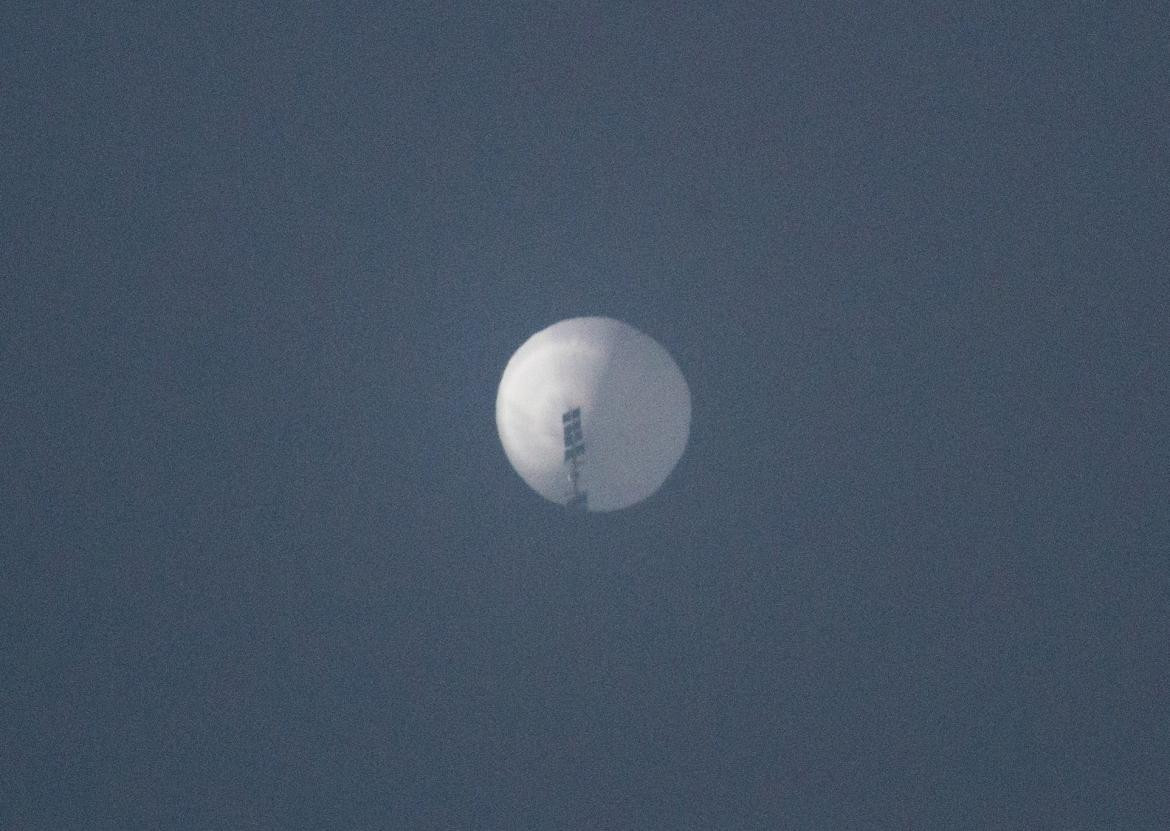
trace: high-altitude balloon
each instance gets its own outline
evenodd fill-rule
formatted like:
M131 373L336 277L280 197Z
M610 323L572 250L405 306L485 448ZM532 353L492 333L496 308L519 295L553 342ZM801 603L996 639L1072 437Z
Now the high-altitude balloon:
M531 336L509 360L500 383L496 405L497 429L507 457L519 475L537 492L553 502L596 511L608 511L630 506L655 493L675 467L688 441L691 411L690 391L676 363L659 343L627 324L606 317L581 317L561 321Z

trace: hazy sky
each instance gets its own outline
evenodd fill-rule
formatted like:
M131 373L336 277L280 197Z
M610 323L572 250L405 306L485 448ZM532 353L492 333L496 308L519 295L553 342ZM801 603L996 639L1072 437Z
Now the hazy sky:
M199 3L8 5L0 20L0 827L16 829L1170 828L1170 504L1168 23L1164 3L926 4L572 4L280 4L267 10ZM528 336L561 318L587 314L619 317L660 341L678 361L694 397L691 446L661 492L630 511L580 518L541 500L511 471L494 431L495 388L508 357Z

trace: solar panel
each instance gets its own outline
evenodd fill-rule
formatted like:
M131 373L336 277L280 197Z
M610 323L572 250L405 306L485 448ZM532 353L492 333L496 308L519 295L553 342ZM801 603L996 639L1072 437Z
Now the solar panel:
M571 493L567 506L573 509L587 510L587 494L580 490L579 482L585 447L580 408L574 408L565 412L562 416L565 450L564 461L569 464L569 477Z
M580 419L580 408L576 408L563 414L563 425L564 443L567 450L579 446L583 446L584 440Z

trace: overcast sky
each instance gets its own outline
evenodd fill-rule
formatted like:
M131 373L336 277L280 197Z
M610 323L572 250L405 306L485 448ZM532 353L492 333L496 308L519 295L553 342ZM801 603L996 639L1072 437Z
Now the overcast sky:
M15 829L703 828L1154 829L1170 827L1170 504L1168 23L1164 3L888 4L879 3L665 4L572 2L509 5L253 4L33 4L0 12L0 827ZM664 344L689 380L694 410L690 447L662 490L635 509L581 518L538 498L509 467L494 429L495 386L510 355L531 334L560 319L589 313L622 318Z

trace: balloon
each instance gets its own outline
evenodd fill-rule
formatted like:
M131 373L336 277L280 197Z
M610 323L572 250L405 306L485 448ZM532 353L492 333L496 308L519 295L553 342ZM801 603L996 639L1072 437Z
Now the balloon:
M561 321L535 334L520 347L507 364L500 383L496 403L497 429L506 454L517 473L538 493L553 502L596 511L609 511L633 505L656 492L679 461L688 440L691 411L690 391L676 363L659 343L627 324L606 317L581 317Z

